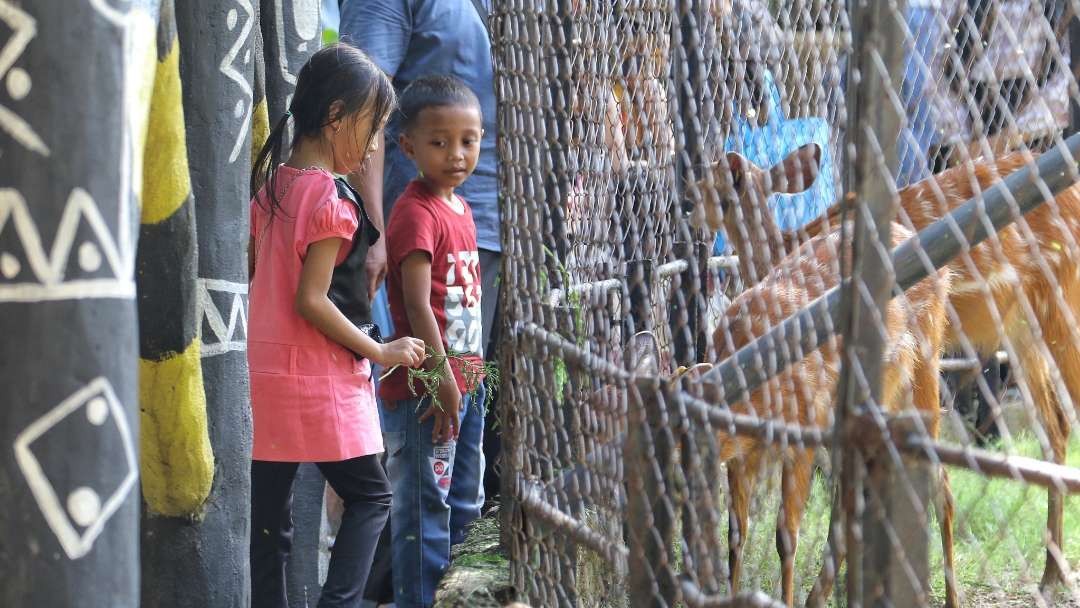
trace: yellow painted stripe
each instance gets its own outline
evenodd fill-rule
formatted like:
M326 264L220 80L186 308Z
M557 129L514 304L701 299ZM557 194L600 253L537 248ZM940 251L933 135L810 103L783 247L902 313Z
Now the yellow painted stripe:
M191 193L191 187L186 147L186 139L179 71L179 43L175 38L170 50L162 62L158 64L150 108L148 130L144 158L145 167L142 194L142 223L149 224L161 222L177 211Z
M188 516L196 513L209 495L213 481L214 459L208 431L207 410L200 357L201 341L197 337L181 354L159 361L139 360L140 382L141 466L143 495L152 513L169 516Z
M252 132L252 163L255 163L258 155L266 141L269 135L268 108L266 99L264 97L255 107L253 115Z

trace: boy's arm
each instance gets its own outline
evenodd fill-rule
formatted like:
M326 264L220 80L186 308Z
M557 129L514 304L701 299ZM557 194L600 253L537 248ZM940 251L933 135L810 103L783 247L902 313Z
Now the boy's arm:
M421 251L413 251L402 262L401 266L404 308L414 336L423 340L431 350L440 355L445 355L441 333L430 304L431 282L431 260L428 253ZM432 440L437 444L457 437L458 431L461 396L448 359L441 357L445 367L443 380L439 388L439 399L442 405L442 410L431 406L420 418L421 423L434 414L435 420ZM424 365L426 369L431 369L433 360L429 359Z

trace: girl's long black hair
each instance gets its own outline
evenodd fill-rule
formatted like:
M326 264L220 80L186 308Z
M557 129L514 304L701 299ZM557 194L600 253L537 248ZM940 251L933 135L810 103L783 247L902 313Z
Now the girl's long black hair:
M266 201L259 201L273 217L280 209L276 185L277 169L289 151L301 137L317 137L323 127L338 119L350 116L359 110L370 111L372 118L372 127L361 150L368 150L381 125L394 107L397 99L390 79L365 53L348 44L338 43L322 49L313 54L299 72L295 92L288 111L277 122L253 163L250 186L252 198L268 183ZM293 120L294 132L292 141L285 148L286 128L290 114ZM331 117L331 107L337 100L342 103L342 110Z

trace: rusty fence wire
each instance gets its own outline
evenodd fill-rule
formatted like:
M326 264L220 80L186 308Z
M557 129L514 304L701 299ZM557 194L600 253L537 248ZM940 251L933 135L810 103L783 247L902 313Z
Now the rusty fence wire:
M1080 603L1080 511L1069 496L1080 489L1080 444L1070 436L1080 398L1080 196L1075 129L1080 101L1071 54L1080 38L1080 2L1061 0L623 0L612 2L502 0L495 3L491 22L498 98L503 243L500 425L503 439L502 534L511 556L512 581L522 600L536 606L780 606L785 605L1002 606Z

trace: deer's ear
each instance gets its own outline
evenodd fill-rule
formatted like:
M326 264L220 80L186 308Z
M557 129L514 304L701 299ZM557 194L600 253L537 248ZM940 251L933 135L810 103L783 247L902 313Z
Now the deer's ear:
M726 162L731 175L731 184L734 189L739 190L746 181L746 174L754 165L748 158L737 152L728 152L725 156Z
M816 179L820 170L821 154L821 147L814 143L810 143L800 147L787 156L779 163L770 169L770 175L773 193L779 193L792 194L802 192L810 188Z

